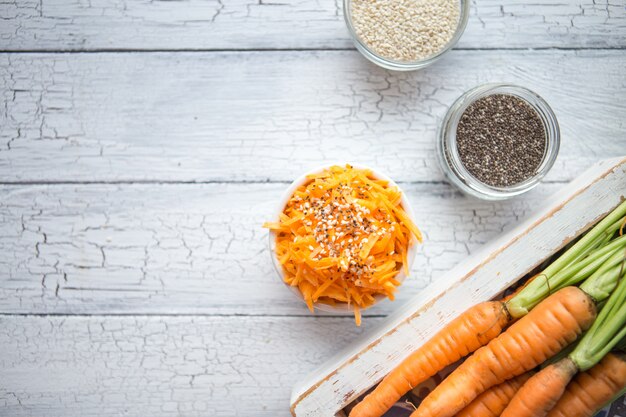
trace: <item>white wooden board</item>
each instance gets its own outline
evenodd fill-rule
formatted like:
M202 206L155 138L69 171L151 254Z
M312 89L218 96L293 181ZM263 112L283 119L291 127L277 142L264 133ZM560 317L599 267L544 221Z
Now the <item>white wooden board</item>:
M342 0L283 0L279 1L245 0L122 1L116 0L19 0L0 3L0 49L13 50L176 49L214 49L305 48L345 48L351 46L342 16ZM623 3L606 0L556 0L532 3L519 0L473 0L469 24L459 46L463 48L616 47L626 47L626 14Z
M6 186L0 188L0 313L143 314L233 314L308 315L308 309L277 279L268 251L268 233L260 225L274 215L275 205L287 184L177 184L115 185L76 185ZM559 189L561 184L546 184L531 192L526 198L503 202L484 203L461 195L445 184L402 184L425 236L413 266L413 275L405 282L395 302L384 302L368 311L366 315L388 314L443 272L542 204L545 198Z
M243 416L266 417L289 417L289 388L301 376L363 331L355 329L351 318L249 317L134 317L96 316L66 317L0 316L0 415L15 417L119 416L134 417L202 416L221 417ZM325 337L332 332L333 338Z
M72 0L0 0L0 416L269 416L289 416L289 391L294 382L425 286L435 277L532 211L561 186L597 160L625 153L626 145L626 55L626 8L619 2L583 0L541 2L473 0L468 28L456 50L435 66L419 73L393 74L372 66L353 50L341 14L341 1L189 0L174 1ZM304 171L327 161L342 159L375 166L403 183L428 238L397 303L384 303L369 311L362 330L355 328L351 317L312 317L273 276L264 231L259 228L287 183ZM561 123L564 147L547 184L512 202L486 203L464 198L444 183L434 160L434 133L448 105L469 87L492 81L514 81L536 90L553 106Z
M307 170L329 160L345 160L377 167L397 181L443 181L435 156L435 135L440 121L448 107L463 92L481 83L506 81L518 83L539 92L553 108L562 126L562 148L548 181L568 181L597 160L621 154L626 148L626 75L626 55L621 51L457 51L431 68L415 73L390 73L366 62L356 51L306 52L96 54L0 54L0 95L6 105L0 108L0 177L5 182L102 181L291 181Z

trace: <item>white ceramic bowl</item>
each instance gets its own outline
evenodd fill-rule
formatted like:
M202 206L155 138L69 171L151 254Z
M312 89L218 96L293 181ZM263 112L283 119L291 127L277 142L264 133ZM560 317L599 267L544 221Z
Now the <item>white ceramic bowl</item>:
M347 163L336 163L318 167L304 174L292 182L283 194L277 207L272 221L279 221L279 213L282 213L286 205L296 189L308 181L307 176L319 173L335 165L343 166ZM275 249L276 235L275 231L270 231L269 236L269 243L270 253L274 267L281 282L305 304L304 298L297 287L292 286L286 283L284 279L284 271L277 258ZM411 220L416 224L413 211L403 190L392 180L387 176L372 168L356 164L348 164L357 169L368 169L373 173L376 178L390 182L388 186L397 187L402 193L401 203L405 211ZM346 303L338 303L334 306L322 303L314 303L314 308L322 311L331 312L337 314L353 314L353 308ZM407 255L408 266L410 270L417 251L417 242L414 236L412 236L412 243L409 248ZM402 283L407 276L402 269L395 278ZM380 301L387 298L383 295L376 295L374 305Z

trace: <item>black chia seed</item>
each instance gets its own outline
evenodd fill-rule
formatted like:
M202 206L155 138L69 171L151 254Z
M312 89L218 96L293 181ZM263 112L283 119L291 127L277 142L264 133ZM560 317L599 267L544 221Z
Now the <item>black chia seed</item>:
M511 95L495 94L477 100L466 109L459 121L456 133L457 148L462 163L469 172L480 181L488 185L498 187L508 187L519 183L533 176L542 162L546 148L546 131L540 116L525 100Z

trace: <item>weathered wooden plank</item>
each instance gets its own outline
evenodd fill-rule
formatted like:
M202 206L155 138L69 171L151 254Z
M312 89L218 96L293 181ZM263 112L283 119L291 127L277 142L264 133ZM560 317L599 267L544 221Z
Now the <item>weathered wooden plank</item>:
M106 415L143 416L269 416L274 417L289 416L289 392L296 379L363 331L355 328L351 318L230 317L38 317L0 316L0 414L14 416L57 416L80 415L85 417Z
M8 186L0 187L0 313L145 314L234 314L309 315L308 310L278 279L271 263L268 246L268 234L261 227L262 222L271 218L286 184L94 185ZM490 203L464 197L445 184L405 185L404 187L425 236L425 243L419 250L412 271L395 302L384 302L368 311L368 314L387 314L421 290L435 278L465 258L474 250L541 205L544 199L560 188L559 184L544 184L525 197L506 202Z
M301 0L270 2L259 0L190 0L173 2L144 0L138 1L101 0L97 1L67 0L21 0L0 3L0 13L3 23L0 27L0 45L3 50L19 50L156 49L219 49L228 48L243 49L266 48L345 48L351 45L343 19L342 0L311 1ZM524 1L481 0L472 2L470 22L459 46L467 48L604 47L626 47L626 13L622 4L618 2L586 0L559 0L529 4Z
M484 82L505 81L519 83L537 91L552 105L561 123L563 139L560 156L548 180L567 181L597 160L622 154L626 146L626 98L625 55L620 51L456 51L442 63L418 73L390 73L365 62L355 51L318 52L93 54L0 54L0 178L4 181L130 181L142 180L175 181L290 181L310 168L330 160L343 160L375 166L398 181L443 181L435 156L435 137L439 122L450 104L466 90Z

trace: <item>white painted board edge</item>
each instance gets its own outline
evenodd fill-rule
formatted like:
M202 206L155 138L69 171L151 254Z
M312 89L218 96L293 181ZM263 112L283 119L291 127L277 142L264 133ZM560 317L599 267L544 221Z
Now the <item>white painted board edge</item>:
M508 232L487 244L479 251L442 276L389 317L376 329L337 354L293 387L290 412L297 417L326 417L335 415L358 396L375 384L414 350L418 348L448 322L474 304L493 298L599 220L626 198L626 156L599 162L546 201L546 205Z

